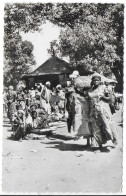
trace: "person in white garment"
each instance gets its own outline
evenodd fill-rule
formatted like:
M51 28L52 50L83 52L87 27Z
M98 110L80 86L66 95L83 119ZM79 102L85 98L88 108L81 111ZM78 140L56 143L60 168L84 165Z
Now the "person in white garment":
M50 101L52 92L50 88L51 86L51 84L48 80L45 84L45 86L43 85L42 87L40 99L40 106L45 109L48 114L52 113L51 112L51 110Z
M73 73L69 75L69 79L70 79L72 85L74 85L75 80L79 77L79 73L76 69L74 72L73 70Z

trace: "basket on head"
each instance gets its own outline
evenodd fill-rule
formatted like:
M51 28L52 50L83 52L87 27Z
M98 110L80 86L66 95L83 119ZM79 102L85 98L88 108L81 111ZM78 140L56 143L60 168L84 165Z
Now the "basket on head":
M90 88L91 78L88 76L79 76L75 81L75 87L79 90L81 90L85 88Z

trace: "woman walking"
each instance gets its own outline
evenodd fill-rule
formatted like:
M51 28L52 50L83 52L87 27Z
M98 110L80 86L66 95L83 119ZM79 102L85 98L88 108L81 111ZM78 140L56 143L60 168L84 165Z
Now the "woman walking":
M89 128L93 136L93 144L94 144L98 145L101 150L102 148L102 144L106 143L108 140L112 140L112 141L116 146L117 142L117 134L115 124L113 120L112 119L111 111L110 110L109 103L111 99L109 96L105 96L105 86L103 85L101 85L101 77L96 75L95 75L93 76L92 77L91 88L88 92L89 101L90 105L90 111L89 124Z
M75 108L75 117L74 126L74 130L76 134L76 135L75 139L79 139L81 137L85 138L86 140L87 138L87 146L90 146L90 141L91 133L88 125L89 121L89 105L88 98L81 95L79 91L75 90L76 94L76 96L74 96ZM83 90L85 91L88 89L86 88Z

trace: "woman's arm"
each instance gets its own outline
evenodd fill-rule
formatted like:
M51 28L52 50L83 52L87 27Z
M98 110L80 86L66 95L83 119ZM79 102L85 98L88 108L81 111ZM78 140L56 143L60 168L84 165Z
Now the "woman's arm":
M110 96L106 96L104 95L100 97L100 100L107 101L111 101L111 97Z
M80 95L85 97L85 95L86 97L88 93L87 92L87 91L82 92L80 91L75 87L75 89L76 93L80 94Z

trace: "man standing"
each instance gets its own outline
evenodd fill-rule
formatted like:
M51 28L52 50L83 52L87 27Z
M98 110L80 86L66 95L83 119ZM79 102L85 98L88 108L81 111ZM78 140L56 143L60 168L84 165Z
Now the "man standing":
M50 88L51 86L51 84L48 80L45 85L44 87L44 84L41 91L40 102L40 106L46 110L49 115L51 113L51 109L50 102L52 92Z
M71 128L74 124L75 109L74 101L74 97L75 91L74 86L71 86L71 83L68 82L67 84L67 88L64 90L66 90L65 95L65 99L66 97L65 102L66 100L65 105L66 111L68 112L67 123L68 132L71 133Z
M75 80L79 77L79 72L77 70L73 71L74 72L70 75L69 76L70 80L72 85L74 85Z

